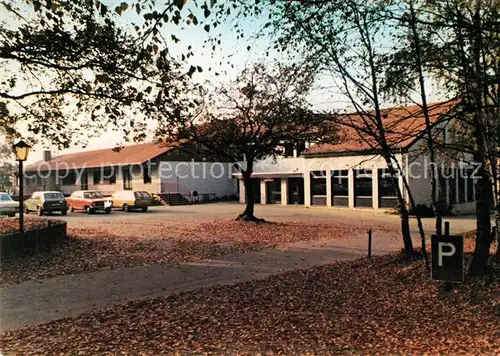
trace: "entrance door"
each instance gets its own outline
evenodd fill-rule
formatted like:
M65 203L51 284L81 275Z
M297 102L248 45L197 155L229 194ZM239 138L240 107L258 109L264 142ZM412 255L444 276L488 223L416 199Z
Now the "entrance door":
M269 204L280 204L281 202L281 179L279 178L274 178L276 179L272 179L266 180L266 203Z
M256 204L260 204L261 202L261 192L260 179L256 178L252 178L252 184L254 199L254 203Z
M304 204L304 183L303 178L288 178L288 204Z
M132 188L131 176L130 171L130 167L123 167L122 171L123 181L123 189L126 190L131 190Z
M88 190L88 171L87 173L86 171L82 173L81 178L81 190Z

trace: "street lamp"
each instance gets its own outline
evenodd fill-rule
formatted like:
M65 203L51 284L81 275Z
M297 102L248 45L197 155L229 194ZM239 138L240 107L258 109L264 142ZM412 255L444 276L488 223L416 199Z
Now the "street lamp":
M19 232L22 236L24 232L24 206L23 202L24 194L23 188L24 183L23 176L23 163L27 158L31 147L22 140L17 143L13 145L13 150L15 154L16 159L19 163L19 170L18 174L19 180Z

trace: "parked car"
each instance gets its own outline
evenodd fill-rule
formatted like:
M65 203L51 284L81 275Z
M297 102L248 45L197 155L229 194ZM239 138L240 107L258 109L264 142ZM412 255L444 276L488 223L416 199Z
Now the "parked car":
M88 214L93 213L97 211L103 211L108 214L110 213L113 205L113 201L109 198L104 197L102 193L98 191L75 191L66 199L68 204L68 208L71 213L75 210L85 210Z
M120 208L124 211L130 211L134 209L140 209L145 212L148 210L148 207L151 203L151 197L148 192L140 191L136 191L127 190L123 191L118 191L112 194L113 206L115 208Z
M4 192L0 192L0 215L6 215L10 217L13 217L19 210L19 203L13 200L10 195Z
M63 215L66 215L68 210L67 203L63 194L63 193L56 191L38 191L33 193L31 197L25 202L24 207L26 214L32 211L36 211L38 215L42 215L49 212L59 212Z

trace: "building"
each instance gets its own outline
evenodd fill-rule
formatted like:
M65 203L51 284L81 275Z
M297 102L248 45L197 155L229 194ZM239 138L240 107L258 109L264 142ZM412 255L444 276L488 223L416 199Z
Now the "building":
M119 149L114 148L88 151L52 157L51 151L44 151L44 160L25 166L25 194L30 195L33 191L42 190L58 190L68 195L77 190L97 190L109 193L120 190L139 190L154 193L180 193L184 195L197 191L199 195L205 194L215 198L236 193L236 184L228 171L230 165L219 162L208 162L193 154L187 154L161 144L146 143L135 145L126 146Z
M255 163L253 171L255 201L259 204L269 204L359 208L387 209L397 207L397 202L392 183L394 178L398 182L408 207L411 193L416 205L431 207L431 171L430 160L426 151L425 122L421 109L417 106L385 109L383 113L387 140L396 158L395 165L398 173L393 179L373 137L359 133L366 123L357 115L350 114L342 116L339 128L339 143L316 145L302 144L293 148L286 145L283 157L268 158ZM151 193L178 193L187 195L195 191L200 195L220 197L238 194L240 203L245 203L245 189L240 173L236 173L231 164L220 162L208 162L194 154L182 153L164 145L147 143L138 145L126 146L120 149L105 149L51 157L50 151L45 152L44 159L25 168L25 190L27 195L36 190L59 190L66 194L76 190L98 190L108 192L129 189L147 191ZM469 213L475 210L475 183L473 175L475 169L470 156L455 152L451 154L442 148L438 153L437 172L439 173L437 199L444 208L455 213ZM432 133L440 148L456 141L453 115L457 101L431 105ZM407 178L409 190L405 185L403 177Z
M308 207L313 206L384 209L397 207L397 201L387 165L369 135L360 135L356 129L362 120L354 115L344 115L343 125L340 126L340 139L338 144L322 145L306 145L305 151L296 153L291 157L279 157L256 162L253 172L255 201L260 204L279 204L283 205L298 204ZM398 174L395 178L401 188L408 207L410 190L416 205L431 207L431 166L429 157L426 151L425 120L420 108L415 106L400 108L384 109L384 123L387 139L396 158ZM475 210L474 166L470 164L471 157L456 154L454 160L443 154L438 154L437 170L439 175L437 198L444 208L454 213L469 213ZM430 115L433 126L433 134L440 147L454 139L452 129L454 120L449 117L457 102L431 105ZM240 174L236 173L235 178L239 179L239 203L245 203L245 188ZM407 177L409 190L404 186L403 175Z

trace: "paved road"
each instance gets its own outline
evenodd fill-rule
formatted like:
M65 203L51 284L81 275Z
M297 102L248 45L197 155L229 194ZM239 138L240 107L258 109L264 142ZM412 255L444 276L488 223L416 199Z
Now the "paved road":
M353 259L366 256L366 234L351 238L331 241L304 242L293 245L284 250L268 250L179 265L160 265L131 267L78 275L66 275L40 281L28 281L21 284L0 289L0 329L3 330L39 324L62 318L75 316L96 308L102 308L110 304L121 303L137 299L161 296L217 284L231 284L266 277L292 269L303 268L339 260ZM176 207L158 207L147 213L125 213L119 212L110 216L74 214L65 218L73 226L99 226L110 221L134 221L144 225L149 220L174 218L177 222L210 220L234 217L242 207L234 204L205 204L207 205ZM270 220L324 220L331 216L343 216L347 219L382 221L393 224L400 220L396 216L367 211L336 210L323 208L315 209L305 209L300 207L258 206L256 213ZM401 244L398 235L374 235L374 255L401 249ZM455 233L474 229L474 220L466 218L452 219ZM431 218L424 223L431 229L433 222ZM414 233L414 238L418 241L418 235Z

